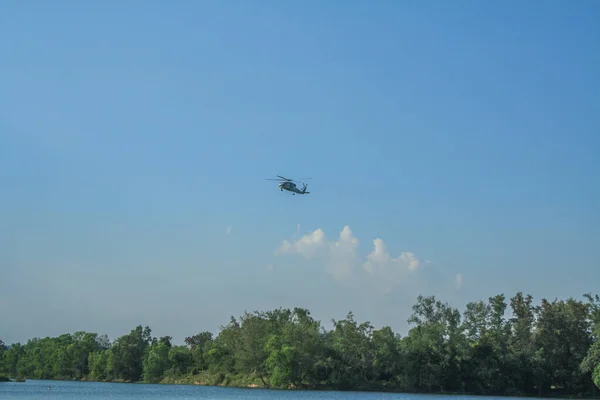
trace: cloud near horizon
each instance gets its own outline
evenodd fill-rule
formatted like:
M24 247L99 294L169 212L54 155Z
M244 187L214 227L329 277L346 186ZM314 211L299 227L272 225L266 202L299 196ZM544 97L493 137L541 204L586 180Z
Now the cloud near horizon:
M457 290L460 290L462 286L463 280L462 275L461 273L457 273L455 279L455 286Z
M284 240L281 246L275 250L275 254L297 254L308 260L323 262L326 272L332 275L335 280L347 280L361 274L377 280L379 289L385 293L389 292L398 284L405 280L427 262L419 259L413 252L401 252L399 256L395 258L391 256L383 239L377 238L373 241L372 251L363 259L358 253L359 240L354 236L350 227L346 224L335 241L328 241L324 231L320 228L295 240L290 241Z

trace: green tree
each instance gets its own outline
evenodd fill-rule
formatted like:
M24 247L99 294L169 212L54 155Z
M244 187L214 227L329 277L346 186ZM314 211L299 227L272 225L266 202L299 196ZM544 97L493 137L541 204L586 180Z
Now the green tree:
M192 373L196 373L207 369L208 365L207 357L206 353L210 350L213 344L213 336L211 332L205 331L193 336L185 338L185 342L191 353L193 362Z
M336 355L334 365L337 370L336 383L343 389L368 387L372 379L373 371L372 367L373 359L373 351L370 339L374 328L368 321L361 323L355 321L353 313L349 312L344 320L333 321L334 327L331 337L333 350Z
M7 364L4 359L5 358L5 354L8 349L4 342L0 339L0 375L6 374L8 373L7 368Z
M206 353L206 358L209 365L209 371L218 376L217 383L221 383L226 374L235 374L236 356L235 352L238 347L240 332L240 325L236 319L232 316L229 323L225 326L222 326L210 349Z
M165 373L170 367L169 352L171 349L170 342L161 341L152 343L149 348L148 356L143 361L143 375L144 381L152 383L158 382L163 378Z
M109 351L110 353L107 362L107 372L111 378L121 380L133 382L138 381L142 378L143 372L143 362L146 351L151 342L151 331L149 327L142 328L140 324L127 335L124 335L115 340Z
M90 380L101 381L107 380L110 377L107 370L108 366L108 360L110 352L106 350L92 351L88 356L88 366L89 374L88 376Z
M170 365L170 369L168 373L173 376L179 376L185 374L194 368L194 358L192 353L184 346L172 346L169 351L168 357Z
M592 343L590 332L589 307L582 302L570 298L565 301L556 300L552 302L542 299L541 305L538 309L536 332L534 336L535 345L539 355L538 359L539 369L543 372L542 377L539 381L541 394L546 394L554 388L563 393L578 393L584 389L588 381L580 372L580 366L586 355Z
M265 348L268 353L266 363L268 375L270 376L270 385L278 387L294 386L299 387L317 387L320 381L318 355L322 348L320 330L320 323L312 318L308 309L295 308L292 313L288 310L277 310L265 314L270 323L269 336Z
M600 389L600 363L598 363L593 372L592 378L596 386Z

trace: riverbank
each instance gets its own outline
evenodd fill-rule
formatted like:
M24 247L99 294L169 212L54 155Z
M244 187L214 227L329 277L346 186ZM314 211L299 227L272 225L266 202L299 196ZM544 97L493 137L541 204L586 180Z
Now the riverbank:
M439 391L421 392L403 390L399 387L390 385L366 387L352 387L342 388L325 385L297 387L293 385L286 387L274 387L263 383L260 377L256 376L213 374L204 372L197 374L192 374L174 377L166 377L157 382L138 381L134 382L122 380L93 380L86 377L82 379L65 379L65 381L99 382L164 385L182 385L222 387L245 389L293 390L304 391L311 391L318 390L322 391L391 393L432 395L441 396L465 396L488 397L525 398L543 398L592 400L600 398L600 391L586 395L571 395L560 393L546 393L542 396L538 396L516 393L507 394L452 392ZM13 382L22 382L26 381L21 377L19 381L13 378ZM51 381L56 379L47 379Z
M539 398L543 397L518 393L506 394L454 392L439 391L425 392L411 391L403 390L397 386L391 385L375 385L368 387L351 387L343 388L326 385L297 387L293 385L286 387L273 387L268 385L264 385L259 377L233 376L225 376L223 380L219 382L219 378L209 374L200 374L181 377L163 379L159 384L174 384L229 387L240 388L258 388L276 390L289 390L312 391L316 390L327 391L340 391L363 392L414 394L432 395L441 396L465 396L488 397L525 398ZM600 391L597 393L592 393L588 395L571 395L557 392L544 394L543 398L566 399L596 400L600 398Z
M158 383L163 384L180 384L189 385L212 386L220 386L242 388L271 388L267 384L262 381L260 377L254 376L236 375L214 374L204 372L197 374L193 374L171 377L165 377ZM280 390L285 388L276 388Z

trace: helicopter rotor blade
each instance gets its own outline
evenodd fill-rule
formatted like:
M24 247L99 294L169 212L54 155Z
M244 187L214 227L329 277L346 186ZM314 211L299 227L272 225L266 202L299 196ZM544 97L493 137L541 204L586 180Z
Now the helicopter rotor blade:
M300 183L305 183L303 182L311 179L313 178L304 178L306 179L293 180L293 182Z
M284 176L277 175L278 178L264 178L267 180L285 182L291 182L300 183L304 183L303 181L309 180L313 178L307 178L300 180L295 180L283 177Z

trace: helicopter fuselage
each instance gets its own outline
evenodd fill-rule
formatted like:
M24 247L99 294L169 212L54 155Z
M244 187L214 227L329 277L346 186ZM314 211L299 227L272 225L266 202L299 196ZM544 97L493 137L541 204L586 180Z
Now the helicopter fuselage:
M288 181L284 181L286 182L280 182L279 185L281 191L285 190L288 191L292 192L294 194L298 193L299 194L306 194L310 193L306 191L306 187L305 187L301 190L298 189L295 183Z
M279 175L277 175L278 179L268 178L266 180L275 180L279 181L278 187L279 187L281 191L285 190L291 192L295 195L296 194L310 194L306 189L307 187L306 183L302 183L302 187L303 188L299 189L292 179L289 179Z

